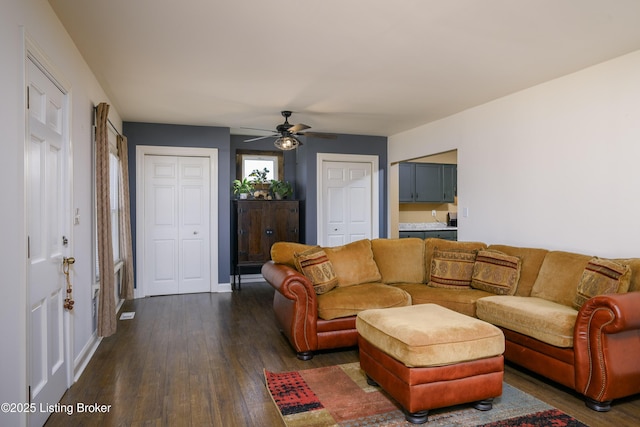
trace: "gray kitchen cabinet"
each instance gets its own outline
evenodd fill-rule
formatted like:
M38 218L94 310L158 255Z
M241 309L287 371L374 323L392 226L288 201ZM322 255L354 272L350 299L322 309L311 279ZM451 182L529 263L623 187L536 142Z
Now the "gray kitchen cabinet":
M403 203L414 202L415 186L415 168L414 163L399 163L399 202Z
M430 238L438 238L446 240L457 240L457 230L445 230L423 231L410 231L399 231L399 238L419 238L423 239Z
M400 231L399 233L399 237L402 238L417 238L424 239L425 233L424 231Z
M443 202L449 203L453 203L455 200L455 196L457 196L457 165L453 164L442 164L443 179L442 184L443 198Z
M425 231L424 233L425 237L423 238L438 238L446 240L453 240L453 241L457 240L457 230L439 230L437 231Z
M399 203L430 203L453 203L456 191L457 173L457 165L450 164L418 163L408 162L399 164Z

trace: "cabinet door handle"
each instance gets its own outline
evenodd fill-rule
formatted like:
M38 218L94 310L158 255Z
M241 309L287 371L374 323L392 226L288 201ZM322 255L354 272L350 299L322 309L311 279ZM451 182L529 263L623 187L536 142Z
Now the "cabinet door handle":
M269 229L268 229L265 231L266 235L270 236L274 234L273 230Z

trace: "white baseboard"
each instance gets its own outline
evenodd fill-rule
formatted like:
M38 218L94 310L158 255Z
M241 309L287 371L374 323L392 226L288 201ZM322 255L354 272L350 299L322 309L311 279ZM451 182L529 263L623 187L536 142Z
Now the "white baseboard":
M91 337L82 350L78 356L74 361L74 383L78 380L81 375L97 349L103 337L98 337L96 331L94 331Z
M214 292L213 290L212 293L221 293L232 292L232 288L231 283L218 283L217 288Z

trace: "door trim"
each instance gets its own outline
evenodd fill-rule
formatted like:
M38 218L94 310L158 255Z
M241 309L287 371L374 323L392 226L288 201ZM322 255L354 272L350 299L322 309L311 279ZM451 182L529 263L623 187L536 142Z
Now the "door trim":
M317 244L321 246L325 244L324 239L324 224L322 204L322 191L324 183L324 179L322 171L324 162L363 163L367 163L371 165L372 174L371 175L371 201L372 205L371 220L371 225L372 229L371 238L379 238L379 209L378 209L380 197L379 170L379 156L375 155L341 154L333 153L317 153L316 172L317 176L316 180L317 184L316 195L317 199L316 203L317 239L316 237Z
M210 292L219 292L218 269L218 149L210 148L184 147L144 146L136 146L136 282L137 286L134 293L134 298L141 298L147 296L144 287L144 276L145 242L145 210L144 159L146 155L189 157L208 157L210 170L210 189L211 193L210 200L210 233L209 237L210 247Z

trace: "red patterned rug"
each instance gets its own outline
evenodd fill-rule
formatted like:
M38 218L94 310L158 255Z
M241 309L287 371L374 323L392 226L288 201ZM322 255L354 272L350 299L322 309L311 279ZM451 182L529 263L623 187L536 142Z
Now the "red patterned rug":
M331 426L356 427L384 426L389 427L414 425L406 421L400 407L385 393L378 388L367 384L365 374L360 370L359 362L349 364L291 372L273 373L265 370L266 385L287 427L327 427ZM504 383L502 395L494 400L493 409L489 411L479 411L468 405L462 405L429 411L427 426L431 427L452 426L478 426L493 427L522 426L587 427L572 417L519 390Z

